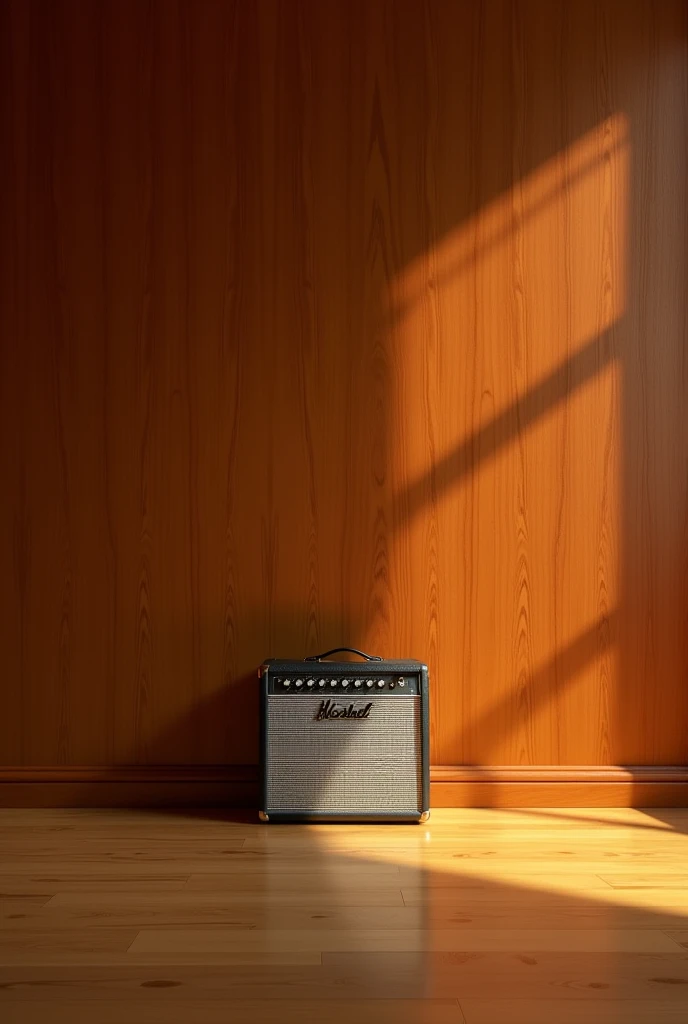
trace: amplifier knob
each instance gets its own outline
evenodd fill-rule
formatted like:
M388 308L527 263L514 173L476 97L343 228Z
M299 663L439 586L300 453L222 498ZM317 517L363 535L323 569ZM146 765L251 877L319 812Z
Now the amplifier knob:
M383 680L379 680L377 684L378 689L379 688L383 688L384 686L385 685Z
M362 680L357 680L359 679L355 680L354 685L356 688L360 688L362 685Z
M288 679L284 679L283 681L283 685L286 689L287 688L290 686L290 680Z
M321 688L323 688L326 684L326 680L324 679L320 679L318 682L318 686Z
M336 679L335 681L334 679L330 681L330 686L334 688L337 684Z
M349 680L347 679L343 679L341 683L342 687L347 688L349 685Z
M315 682L313 679L309 679L306 684L308 688L312 688L315 684Z
M369 678L366 682L366 687L371 688L374 686L374 680L370 679Z
M297 688L301 688L303 685L303 680L301 679L297 679L295 682L296 689Z
M397 680L397 684L401 687L405 687L405 681L403 677L399 677Z

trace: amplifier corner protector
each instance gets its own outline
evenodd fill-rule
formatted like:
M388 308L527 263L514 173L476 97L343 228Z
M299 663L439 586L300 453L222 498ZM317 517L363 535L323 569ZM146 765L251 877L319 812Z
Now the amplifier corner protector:
M422 824L427 822L430 818L431 814L430 810L427 810L422 813L418 822Z
M269 823L269 816L266 812L261 810L258 814L259 821L263 823Z

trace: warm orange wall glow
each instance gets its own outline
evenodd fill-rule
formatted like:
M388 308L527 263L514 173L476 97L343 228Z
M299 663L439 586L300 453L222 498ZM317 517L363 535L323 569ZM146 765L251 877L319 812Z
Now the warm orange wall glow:
M412 317L424 299L436 290L450 296L459 295L462 281L481 271L498 275L505 264L512 264L512 275L527 256L541 262L543 277L556 267L567 266L569 304L582 340L610 326L624 312L628 225L630 124L625 113L614 113L526 175L505 192L485 204L396 275L389 288L390 312L400 320ZM507 305L518 305L519 293L512 286L506 294ZM599 275L605 275L604 303L600 309ZM603 317L602 321L593 319L595 313Z
M688 480L686 321L688 173L686 15L684 0L609 2L374 3L312 0L144 5L128 0L88 4L11 0L0 5L0 321L0 642L4 660L0 713L0 762L7 765L254 764L257 756L256 666L267 656L299 656L347 642L387 655L427 659L432 678L434 764L676 764L688 761Z
M468 590L462 570L467 555L443 579L444 600L453 602L461 648L473 647L470 678L461 689L472 697L469 710L463 707L452 736L445 725L447 751L462 745L465 734L478 738L469 759L491 764L509 726L505 718L510 702L521 700L522 758L533 764L566 761L585 751L585 761L609 761L611 750L590 733L588 749L560 728L565 716L577 721L600 703L601 671L614 701L618 676L615 621L619 600L619 544L600 542L600 529L613 539L623 532L619 454L622 438L620 323L624 315L628 248L630 126L621 112L599 124L474 213L402 271L390 285L391 343L402 366L400 380L424 380L429 349L437 367L431 403L423 387L406 389L396 406L411 428L392 462L398 475L412 478L396 499L400 515L394 556L400 573L407 552L405 531L416 521L415 550L422 550L429 509L435 515L442 549L469 545L475 585ZM567 663L565 686L555 695L551 683L560 664ZM459 525L471 518L475 524L470 539L462 538ZM420 425L434 421L433 447ZM389 427L389 445L394 450L394 426Z

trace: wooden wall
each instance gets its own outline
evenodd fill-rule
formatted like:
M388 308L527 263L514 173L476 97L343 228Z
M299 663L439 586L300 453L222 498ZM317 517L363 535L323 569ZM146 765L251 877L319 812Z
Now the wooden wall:
M0 5L0 652L0 776L8 800L49 778L77 786L52 789L53 799L106 799L95 783L156 785L173 799L209 791L246 800L257 754L256 666L267 656L301 656L345 641L384 655L427 659L432 677L432 753L436 802L621 802L686 797L688 750L688 438L687 417L688 32L686 3L415 0L159 0L7 0Z

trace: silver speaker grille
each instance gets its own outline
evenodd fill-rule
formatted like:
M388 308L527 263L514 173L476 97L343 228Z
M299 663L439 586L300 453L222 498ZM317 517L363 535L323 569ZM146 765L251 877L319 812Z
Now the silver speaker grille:
M419 695L371 695L369 699L337 701L358 708L372 702L369 718L317 720L321 697L268 695L267 700L266 775L268 809L274 811L315 811L344 813L384 812L419 813L422 801L421 738L421 708Z

